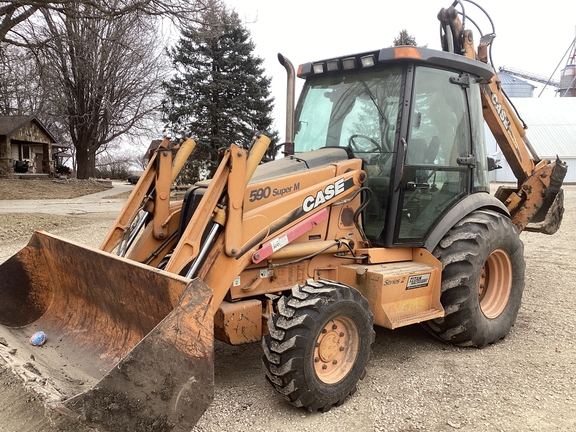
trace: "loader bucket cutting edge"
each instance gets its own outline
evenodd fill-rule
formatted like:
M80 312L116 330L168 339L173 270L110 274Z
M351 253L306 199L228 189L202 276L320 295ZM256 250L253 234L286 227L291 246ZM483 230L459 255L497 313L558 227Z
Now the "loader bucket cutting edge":
M0 266L0 335L6 344L0 344L0 355L7 363L44 401L51 420L70 429L79 422L98 427L101 431L147 430L151 431L190 430L213 400L214 375L212 290L200 279L191 280L165 272L98 250L75 244L38 230L27 246ZM30 346L30 335L40 330L47 334L47 342L41 347Z

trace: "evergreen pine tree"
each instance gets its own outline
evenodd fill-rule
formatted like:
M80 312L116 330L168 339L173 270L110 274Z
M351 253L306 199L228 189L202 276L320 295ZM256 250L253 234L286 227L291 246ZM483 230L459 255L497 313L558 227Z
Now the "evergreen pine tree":
M273 99L270 93L271 80L264 75L263 60L253 54L255 46L251 40L249 32L241 23L235 12L214 5L204 15L204 24L193 26L183 32L176 47L168 51L177 73L170 81L164 83L166 94L163 109L166 126L175 136L189 136L197 141L197 146L181 174L180 182L190 183L213 173L216 167L218 149L234 143L245 148L249 147L257 133L263 133L272 139L272 144L276 143L278 134L273 128Z
M393 46L400 46L404 45L417 46L417 43L415 38L408 33L406 29L404 29L399 32L399 35L395 38L393 42Z

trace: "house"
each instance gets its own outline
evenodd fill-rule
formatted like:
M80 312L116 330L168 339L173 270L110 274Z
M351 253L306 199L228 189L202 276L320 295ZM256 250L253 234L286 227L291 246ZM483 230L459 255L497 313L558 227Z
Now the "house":
M35 116L0 116L0 177L10 176L16 166L17 171L40 174L50 174L54 172L54 156L67 146L58 145L55 138Z
M160 146L163 140L152 140L144 156L144 161L149 161L154 153Z

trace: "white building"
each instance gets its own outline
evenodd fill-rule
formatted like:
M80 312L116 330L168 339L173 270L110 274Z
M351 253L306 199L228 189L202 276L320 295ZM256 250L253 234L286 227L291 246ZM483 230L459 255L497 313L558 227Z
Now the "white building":
M555 159L557 155L568 164L568 171L564 183L576 183L576 97L533 98L522 97L520 98L511 98L511 102L516 108L520 116L528 126L526 135L540 158ZM486 139L488 155L500 160L501 169L491 172L491 180L499 182L516 182L516 179L498 147L494 138L486 126Z

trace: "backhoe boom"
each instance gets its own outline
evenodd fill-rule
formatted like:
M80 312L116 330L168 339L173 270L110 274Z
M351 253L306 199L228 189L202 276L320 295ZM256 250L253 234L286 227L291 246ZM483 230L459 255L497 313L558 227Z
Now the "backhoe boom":
M520 232L532 223L532 230L548 234L554 234L560 226L563 212L563 194L561 188L568 166L558 158L554 161L542 160L536 155L526 136L527 126L521 122L503 90L500 80L495 70L492 80L481 85L482 106L484 118L518 182L518 188L502 187L495 196L504 203L511 215L512 221ZM476 50L474 46L472 30L465 30L455 8L457 0L449 8L441 10L438 15L443 31L442 44L444 50L460 54L466 57L488 63L489 58L487 51L495 35L491 34L483 37Z

